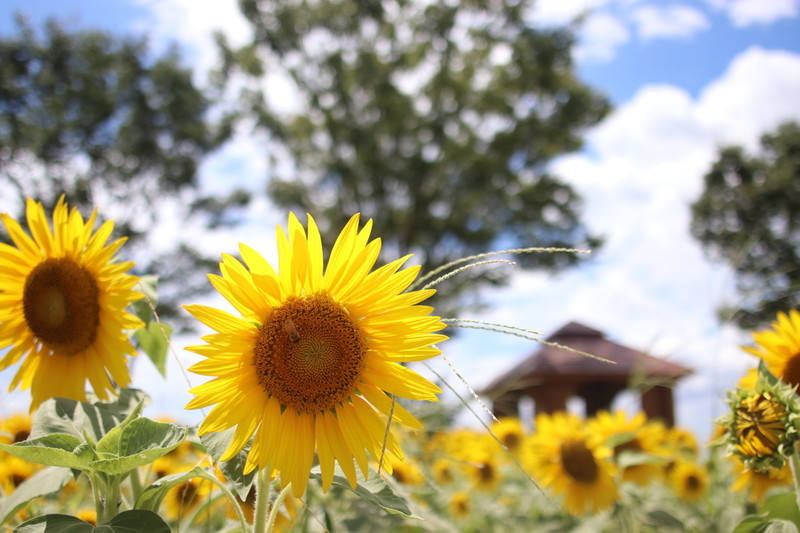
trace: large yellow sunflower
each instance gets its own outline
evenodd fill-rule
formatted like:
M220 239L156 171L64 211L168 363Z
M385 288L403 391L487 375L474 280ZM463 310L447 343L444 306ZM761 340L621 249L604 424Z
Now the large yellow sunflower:
M434 332L446 327L437 316L429 316L433 308L417 305L434 293L433 289L405 292L419 272L419 266L399 270L410 255L372 271L382 245L379 239L370 241L371 221L359 230L359 215L353 215L336 240L325 267L320 232L310 215L307 232L294 214L289 214L288 236L277 228L278 271L260 255L243 244L239 247L245 266L231 256L223 255L220 276L209 275L212 284L242 316L202 305L185 306L191 314L217 332L202 338L207 344L186 348L206 358L189 368L196 373L215 378L190 390L196 397L185 407L192 409L215 405L198 429L201 435L237 426L231 442L221 460L231 459L253 438L245 466L246 473L260 467L279 472L282 486L291 482L295 496L303 495L316 450L325 491L331 486L336 461L354 488L356 484L355 461L366 477L368 470L368 454L377 461L384 453L401 459L403 453L391 432L384 447L387 421L379 414L392 415L396 421L419 429L422 424L399 404L392 404L391 395L412 399L436 401L440 388L401 364L431 358L441 353L432 345L447 338ZM388 460L380 467L388 472L392 466Z
M772 329L765 330L753 333L753 337L756 347L744 347L745 350L762 359L771 373L789 385L796 386L800 385L800 312L792 310L788 313L778 312L777 320L771 323Z
M41 204L29 199L25 208L30 236L10 215L2 214L2 221L15 246L0 243L0 350L10 348L0 360L0 370L23 360L9 388L31 389L32 410L49 397L59 397L86 400L85 383L88 378L98 398L107 399L109 392L114 393L116 385L126 387L130 381L125 355L137 355L124 330L142 327L141 321L124 309L143 295L131 289L139 279L126 273L134 264L130 262L115 262L115 255L124 242L124 237L106 245L113 229L113 222L105 222L93 233L97 210L85 221L75 207L69 210L62 195L53 211L52 229Z
M588 433L583 422L577 416L564 412L558 412L551 415L542 414L535 418L535 433L527 439L523 446L522 456L523 464L540 483L557 494L564 494L564 508L572 514L579 515L588 512L596 513L609 507L617 500L618 490L614 475L614 468L609 459L612 454L611 449L603 445L597 436Z

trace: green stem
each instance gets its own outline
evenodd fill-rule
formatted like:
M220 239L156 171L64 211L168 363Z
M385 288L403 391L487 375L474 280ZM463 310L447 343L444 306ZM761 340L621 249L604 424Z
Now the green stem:
M270 467L259 468L256 478L256 498L254 514L253 529L253 533L267 533L267 515L269 508L269 499L271 486L271 482L269 478L269 473Z
M104 513L102 519L98 516L98 524L104 523L112 519L117 513L119 505L120 495L120 479L116 476L110 476L105 488L106 488L106 499L104 507Z
M789 459L792 475L794 486L796 502L799 510L800 508L800 451L796 447L794 453L790 454Z
M266 531L271 533L273 531L275 523L279 510L280 506L288 495L291 488L291 481L280 493L277 498L272 507L267 524Z
M98 524L101 524L100 518L104 515L104 503L100 495L100 490L99 485L100 481L96 475L88 475L90 483L95 504L95 510Z
M142 485L141 480L139 476L139 469L137 468L130 472L130 479L132 495L132 500L134 505L142 491Z

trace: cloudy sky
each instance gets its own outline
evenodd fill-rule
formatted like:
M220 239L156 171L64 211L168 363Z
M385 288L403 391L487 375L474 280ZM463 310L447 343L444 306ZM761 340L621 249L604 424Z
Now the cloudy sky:
M616 108L604 122L588 133L585 150L555 160L553 170L583 195L585 221L592 230L607 237L605 245L586 266L554 277L516 271L510 287L484 294L492 306L486 311L461 317L500 322L549 334L573 319L606 332L611 339L678 362L696 371L677 388L677 421L704 437L710 432L710 420L722 413L724 391L752 361L738 348L750 335L717 324L714 311L721 303L736 304L729 269L710 263L688 233L689 205L702 191L702 177L722 144L741 144L755 151L759 136L786 120L800 118L800 0L540 0L531 18L540 25L563 24L585 13L574 55L581 78L608 95ZM124 0L117 1L5 0L0 8L0 32L9 33L15 11L27 13L34 22L52 15L77 27L98 27L117 32L149 35L156 50L177 42L202 79L202 73L215 64L210 31L223 30L233 44L246 41L249 31L233 0ZM476 390L536 349L535 343L492 333L468 331L440 348ZM202 182L210 191L234 180L261 188L267 171L262 141L244 133L213 156L202 168ZM176 362L171 363L171 377L166 384L141 360L135 366L135 382L154 396L150 412L177 411L188 399L186 380ZM241 240L273 258L272 227L283 215L263 215L266 207L262 200L252 207L252 223L234 235L210 241L230 251ZM468 394L447 366L440 362L435 366L461 393ZM14 394L2 409L27 408L27 396ZM182 341L175 346L182 363L190 362ZM182 417L191 422L198 418L188 413Z

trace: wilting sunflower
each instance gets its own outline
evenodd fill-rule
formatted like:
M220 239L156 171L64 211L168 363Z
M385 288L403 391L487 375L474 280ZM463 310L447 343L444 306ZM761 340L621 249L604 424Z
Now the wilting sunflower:
M595 513L611 506L617 499L618 489L613 476L614 468L609 458L613 452L601 443L597 436L588 434L582 421L572 414L560 412L552 415L538 415L535 422L535 433L526 440L522 454L523 463L540 483L557 494L564 494L564 506L567 511L577 515L589 512Z
M753 333L753 337L756 347L744 347L745 350L762 359L772 374L791 386L800 386L800 311L792 310L787 314L780 311L777 315L777 320L771 323L771 329Z
M192 409L215 405L198 429L201 435L237 426L222 460L233 458L253 436L244 471L265 468L279 472L282 486L291 482L295 496L303 495L316 450L321 470L323 489L327 491L332 482L335 460L340 465L351 485L356 486L355 461L366 477L368 470L368 454L374 459L404 456L391 431L384 446L387 422L381 412L406 425L419 429L422 424L389 395L436 402L440 388L401 364L431 358L441 353L432 345L447 338L435 332L445 327L438 317L429 316L433 308L417 305L434 293L433 289L405 292L419 272L419 266L399 270L410 256L403 257L373 271L381 245L380 239L370 240L371 220L360 230L358 214L351 218L338 237L324 266L321 237L313 218L309 216L307 231L292 213L288 221L288 236L278 227L278 271L248 246L239 245L244 264L225 254L220 265L222 276L209 276L212 284L243 316L200 305L185 306L190 313L217 332L202 338L208 344L186 348L207 358L190 367L193 372L215 378L191 390L196 396L186 407ZM388 460L381 467L390 474Z
M106 245L113 229L113 222L105 222L93 233L97 210L85 221L75 207L69 210L62 195L53 211L52 229L41 204L29 199L25 208L30 236L10 215L2 214L2 221L15 246L0 243L0 350L11 347L0 361L0 370L23 360L9 388L31 389L32 410L49 397L59 397L86 401L85 384L87 378L99 399L107 399L115 390L115 384L124 388L130 381L125 355L137 355L124 331L141 327L142 322L124 309L143 295L131 289L139 279L126 273L134 264L130 262L115 262L115 255L125 241L124 237Z

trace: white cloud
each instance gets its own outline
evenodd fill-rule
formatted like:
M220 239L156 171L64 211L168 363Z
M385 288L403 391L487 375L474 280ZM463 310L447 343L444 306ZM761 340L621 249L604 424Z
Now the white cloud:
M526 18L534 24L538 26L552 26L563 25L572 23L576 19L609 3L611 0L539 0L534 2L531 10Z
M616 50L630 40L630 32L618 18L607 13L599 12L589 16L581 26L578 43L574 52L576 59L581 60L593 60L601 62L607 62L612 60L616 54Z
M639 37L643 39L664 38L686 38L710 27L710 23L703 13L695 8L684 5L674 5L666 6L646 5L632 10L631 17L636 24Z
M795 18L798 14L798 7L800 3L798 0L731 0L726 2L722 2L722 7L727 13L732 22L735 27L744 27L756 24L766 25L783 18Z
M715 140L726 144L733 143L742 144L752 149L756 147L760 133L774 128L781 122L789 119L800 120L800 101L796 98L800 91L800 56L792 52L751 47L733 60L724 74L705 88L700 95L699 112L702 124L713 130Z
M252 35L251 29L242 15L235 0L134 0L149 11L150 15L147 19L134 22L134 27L143 33L150 35L160 47L165 47L177 40L180 44L182 51L186 52L195 71L203 75L216 65L218 55L216 45L212 37L213 32L220 31L226 35L231 46L239 46L245 44Z

